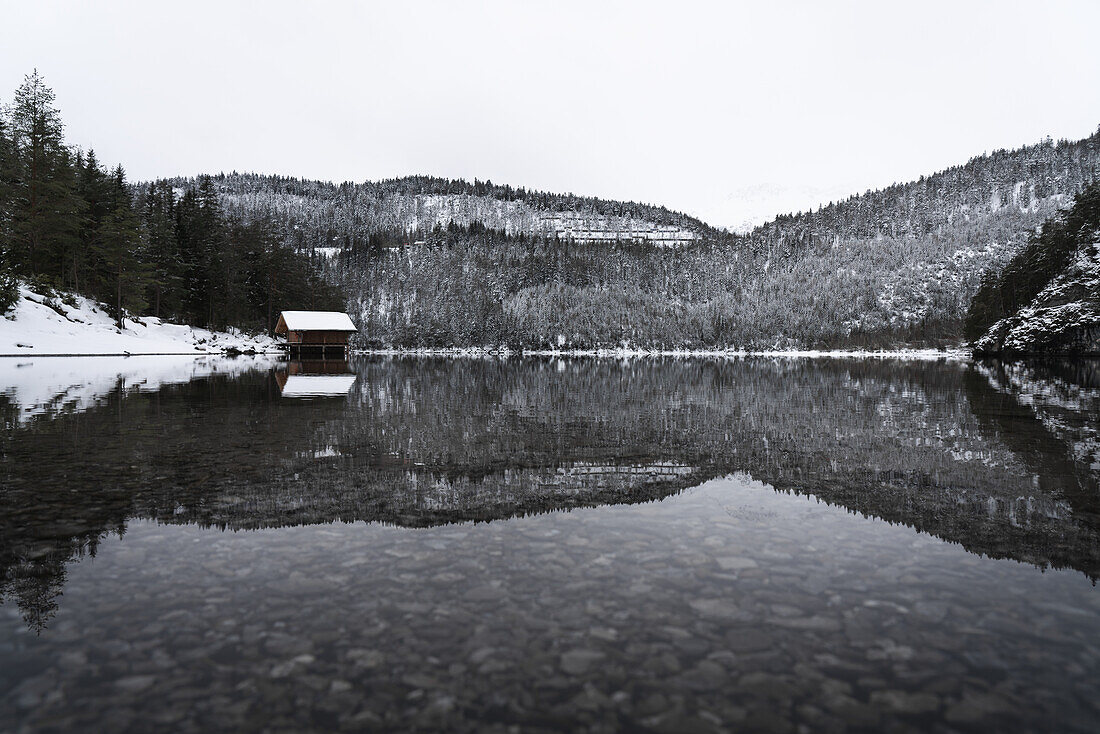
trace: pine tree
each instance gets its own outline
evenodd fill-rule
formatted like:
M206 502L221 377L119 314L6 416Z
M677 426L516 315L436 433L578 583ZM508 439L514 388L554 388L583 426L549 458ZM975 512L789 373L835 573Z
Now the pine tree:
M161 317L163 313L178 314L182 306L182 267L176 229L176 197L173 189L165 180L152 183L145 195L142 214L148 239L148 251L151 267L148 299L154 316Z
M0 315L7 312L18 298L18 282L15 276L13 263L10 255L13 209L14 150L6 110L0 105Z
M79 220L79 202L73 189L70 155L63 142L63 127L59 111L54 105L54 94L35 70L17 90L11 114L12 145L14 154L12 233L12 252L15 268L28 275L47 275L61 281L64 268L63 257L76 243Z
M10 133L10 125L6 109L0 104L0 257L7 252L12 227L13 205L14 149Z
M80 157L77 163L77 192L82 204L82 215L80 219L79 234L80 247L74 255L71 265L73 288L79 291L86 291L94 287L89 275L89 270L96 270L97 264L95 260L98 246L98 239L110 212L110 181L107 173L99 164L94 150L89 150L87 154Z
M191 319L205 326L213 326L221 320L223 305L233 295L224 289L224 274L223 259L227 257L228 241L225 221L217 191L210 176L203 176L196 189L189 189L180 200L177 210L177 237L186 291L188 295L187 309Z
M107 214L98 227L94 250L97 262L97 295L110 306L119 329L124 328L124 316L127 311L140 312L147 306L144 295L149 276L149 269L143 258L143 236L140 219L135 211L123 169L119 165L109 177Z

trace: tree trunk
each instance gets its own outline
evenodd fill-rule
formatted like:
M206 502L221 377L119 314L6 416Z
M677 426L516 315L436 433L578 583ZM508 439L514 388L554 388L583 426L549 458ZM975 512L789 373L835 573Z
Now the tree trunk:
M125 328L124 325L121 302L122 286L122 272L121 261L117 267L116 290L116 317L119 329L121 330Z

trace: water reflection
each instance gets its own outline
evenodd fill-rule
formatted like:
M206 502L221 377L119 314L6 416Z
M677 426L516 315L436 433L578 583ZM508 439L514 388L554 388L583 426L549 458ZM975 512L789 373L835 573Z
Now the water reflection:
M8 369L6 432L0 464L0 567L4 599L15 599L30 625L41 629L55 612L69 561L95 553L106 534L121 534L133 518L236 530L361 520L411 527L512 517L570 508L655 500L731 472L743 472L781 491L805 494L865 515L909 525L984 555L1078 570L1094 580L1100 571L1096 436L1099 399L1092 363L1073 371L1034 365L781 360L689 361L361 359L352 363L209 362L198 372L192 359L145 381L96 365L95 386L81 388L79 401L27 388L27 382L64 385L73 375L20 380L23 373ZM342 395L342 400L285 401L288 395ZM86 360L69 360L64 369L77 371Z
M0 719L16 730L362 730L763 731L1094 730L1100 711L1100 596L1090 582L1100 571L1096 437L1100 400L1094 365L773 360L683 361L361 359L335 366L228 360L141 363L34 360L34 369L2 364L0 496ZM332 399L287 399L287 387L298 377L342 380Z
M275 371L275 377L279 385L282 396L286 398L344 397L350 392L355 382L356 376L346 360L303 360L288 362L284 368Z

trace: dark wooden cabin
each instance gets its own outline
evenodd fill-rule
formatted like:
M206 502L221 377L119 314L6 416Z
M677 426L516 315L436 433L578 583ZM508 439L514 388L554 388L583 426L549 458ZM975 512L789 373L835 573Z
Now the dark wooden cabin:
M357 330L348 314L340 312L300 311L284 311L280 315L275 331L275 335L285 335L288 348L292 356L319 356L323 359L330 358L346 358L349 335Z

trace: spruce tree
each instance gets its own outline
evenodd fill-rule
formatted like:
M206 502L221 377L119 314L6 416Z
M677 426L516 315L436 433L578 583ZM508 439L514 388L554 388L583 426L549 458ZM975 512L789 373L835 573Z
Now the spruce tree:
M176 199L173 188L164 180L152 183L144 197L142 211L145 229L147 234L150 275L148 300L154 316L160 317L164 314L178 315L183 303L180 291L182 284L182 266L176 229Z
M89 150L87 154L81 157L77 165L77 192L82 204L82 215L80 220L79 233L80 246L72 265L74 290L89 292L96 286L89 279L89 271L97 271L98 238L110 211L110 183L107 172L100 166L94 150Z
M6 110L0 105L0 315L7 312L15 302L18 296L18 282L15 276L10 250L12 235L14 152Z
M13 200L14 151L7 111L0 103L0 257L7 252L11 235Z
M35 70L16 91L11 114L11 131L14 156L12 231L12 254L15 266L20 272L30 275L43 275L61 280L63 270L62 257L75 244L79 220L79 203L74 193L69 154L63 143L63 127L59 111L54 105L54 94Z
M119 329L124 328L124 316L127 311L140 312L147 306L144 295L149 276L148 267L144 261L142 228L140 219L135 211L123 169L120 165L110 176L108 182L107 214L99 224L94 244L97 266L97 296L109 305Z

